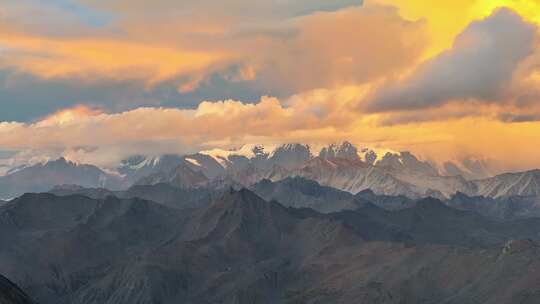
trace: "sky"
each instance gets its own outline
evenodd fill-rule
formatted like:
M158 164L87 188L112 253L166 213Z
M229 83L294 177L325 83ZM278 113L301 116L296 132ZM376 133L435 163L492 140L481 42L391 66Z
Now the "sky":
M216 148L231 148L253 143L272 144L297 142L319 144L348 140L360 146L412 152L425 159L436 161L471 158L497 160L507 171L540 168L540 33L540 0L462 0L433 2L424 0L251 0L196 1L146 0L0 0L0 167L62 155L76 161L112 166L127 156L137 154L189 153Z

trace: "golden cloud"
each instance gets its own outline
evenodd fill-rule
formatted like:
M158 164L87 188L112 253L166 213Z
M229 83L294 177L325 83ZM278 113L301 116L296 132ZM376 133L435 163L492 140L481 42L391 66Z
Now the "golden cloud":
M63 39L31 36L24 34L0 33L0 42L9 50L0 61L0 65L4 67L12 67L20 71L30 73L45 78L79 77L83 79L90 79L100 77L115 79L131 79L144 78L148 84L152 84L179 76L191 74L210 67L221 60L226 60L228 54L216 52L204 52L185 50L163 46L117 40L97 39Z

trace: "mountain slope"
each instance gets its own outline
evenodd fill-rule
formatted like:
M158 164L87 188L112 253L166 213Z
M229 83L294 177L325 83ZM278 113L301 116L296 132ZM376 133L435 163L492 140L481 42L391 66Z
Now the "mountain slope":
M126 262L126 257L132 257L156 246L162 241L174 235L186 220L183 213L154 203L138 199L122 200L111 197L104 200L95 200L81 196L58 197L50 194L27 194L0 208L0 243L11 245L0 248L0 270L28 287L27 291L41 303L79 303L70 298L71 293L106 274L111 265L120 265Z
M474 183L478 189L476 194L479 195L496 198L500 197L515 196L519 195L524 196L540 196L540 170L534 170L518 173L508 173L500 175L487 179L474 181Z
M5 304L35 304L20 288L6 278L0 275L0 303Z

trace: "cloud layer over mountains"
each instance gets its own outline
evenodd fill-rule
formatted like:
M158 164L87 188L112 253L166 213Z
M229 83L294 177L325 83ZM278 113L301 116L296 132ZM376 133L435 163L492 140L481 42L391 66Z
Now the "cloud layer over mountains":
M538 29L540 19L537 1L464 1L442 4L440 8L428 8L420 1L380 0L364 1L297 1L292 4L279 1L227 1L219 8L209 1L183 2L160 0L149 6L144 1L126 1L58 0L46 4L31 0L4 3L0 26L0 150L24 158L65 155L78 161L111 163L132 154L192 153L202 149L238 147L244 144L302 142L323 144L347 139L364 146L411 151L427 159L438 160L473 157L497 159L505 163L508 171L540 167L540 161L531 153L540 141L540 83Z

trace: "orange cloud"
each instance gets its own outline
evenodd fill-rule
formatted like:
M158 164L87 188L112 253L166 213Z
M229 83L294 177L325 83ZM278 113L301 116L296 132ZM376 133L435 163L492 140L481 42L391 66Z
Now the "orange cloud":
M190 75L201 70L211 69L213 65L226 60L231 56L223 52L215 51L198 51L153 44L154 45L118 39L104 38L54 38L34 36L29 34L0 32L0 43L9 50L2 57L0 53L0 66L13 68L45 78L55 78L78 77L82 79L104 78L119 79L143 79L149 84L153 84L179 76Z
M402 19L398 14L397 10L391 7L375 5L369 5L361 7L354 7L334 12L318 13L296 19L294 23L295 32L288 37L262 40L256 47L259 51L252 55L246 56L246 65L253 68L256 75L264 85L276 88L287 88L295 92L317 88L324 88L353 85L370 82L382 77L391 77L414 65L426 45L425 31L423 22L410 22Z

